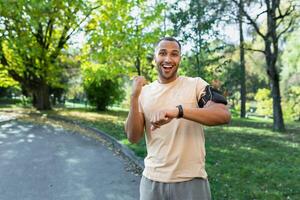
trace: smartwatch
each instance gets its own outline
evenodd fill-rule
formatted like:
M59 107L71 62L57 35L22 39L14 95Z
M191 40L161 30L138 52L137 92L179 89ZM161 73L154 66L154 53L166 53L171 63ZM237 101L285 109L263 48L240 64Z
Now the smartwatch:
M182 105L177 105L179 106L175 106L178 108L179 112L177 118L182 118L183 116L183 110Z

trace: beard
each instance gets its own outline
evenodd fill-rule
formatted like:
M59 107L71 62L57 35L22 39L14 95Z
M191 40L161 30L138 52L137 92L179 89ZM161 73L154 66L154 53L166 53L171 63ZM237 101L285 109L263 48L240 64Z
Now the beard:
M159 77L163 80L168 81L166 80L170 80L176 77L177 77L178 66L174 66L171 72L168 73L164 72L163 67L161 66L157 66L157 70L159 74Z

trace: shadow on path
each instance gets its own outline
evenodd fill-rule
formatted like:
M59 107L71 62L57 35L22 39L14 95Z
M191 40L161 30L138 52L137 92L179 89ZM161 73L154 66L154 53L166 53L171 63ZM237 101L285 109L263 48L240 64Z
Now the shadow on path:
M134 200L138 199L139 191L139 183L140 177L136 176L130 172L126 171L126 163L101 143L76 133L71 132L63 129L46 125L40 125L18 122L20 121L0 122L0 200L41 200L72 200L76 199L85 200L107 200L111 199L116 200Z

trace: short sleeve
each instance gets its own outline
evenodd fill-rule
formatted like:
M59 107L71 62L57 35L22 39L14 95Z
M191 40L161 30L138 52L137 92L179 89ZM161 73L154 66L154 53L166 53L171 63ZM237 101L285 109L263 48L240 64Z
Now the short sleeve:
M138 99L138 103L139 111L140 113L144 113L143 106L142 105L143 93L141 93Z
M196 78L196 85L197 83L196 88L197 101L199 101L201 97L205 94L205 88L208 84L209 85L206 81L199 77Z

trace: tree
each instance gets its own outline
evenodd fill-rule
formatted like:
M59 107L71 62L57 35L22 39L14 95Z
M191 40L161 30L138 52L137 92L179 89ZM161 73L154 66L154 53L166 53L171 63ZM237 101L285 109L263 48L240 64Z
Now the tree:
M210 42L213 41L214 36L217 34L216 31L213 31L213 27L219 18L224 9L224 3L218 1L194 0L190 0L188 4L183 6L180 1L177 1L172 7L173 12L171 13L169 17L171 21L174 25L174 35L177 36L182 37L183 41L192 45L192 54L195 60L194 66L196 70L196 75L198 76L203 75L204 67L211 63L211 60L207 59L209 54L216 49L211 50L209 47Z
M57 0L49 1L10 1L0 0L0 58L2 67L8 71L9 76L22 85L33 98L33 106L40 110L50 109L49 92L49 88L55 84L55 80L60 76L61 72L60 65L57 64L57 60L63 50L67 45L68 40L80 27L82 23L90 14L93 9L87 2L80 0L75 0L61 1Z
M152 69L151 65L153 50L153 43L159 39L162 35L159 23L162 18L161 13L164 8L164 4L159 4L149 5L148 1L142 0L120 0L113 3L107 2L103 2L101 8L97 9L97 12L93 13L86 29L87 37L89 38L87 44L90 52L86 52L91 60L101 63L109 63L115 67L123 68L125 74L142 74L148 76L148 71Z
M282 67L281 76L281 88L283 92L284 109L284 113L285 117L295 120L300 121L300 43L299 39L300 35L300 27L299 27L287 37L285 46L285 50L280 59Z
M163 20L162 12L166 9L166 4L162 3L156 3L152 5L147 5L149 1L141 0L134 0L134 5L133 9L134 13L132 17L134 22L128 24L127 32L128 38L127 42L130 49L128 52L130 57L135 58L134 64L138 75L143 75L147 77L145 78L151 79L151 71L153 67L150 62L153 60L153 45L160 37L165 35L169 31L161 29L161 23Z
M241 76L240 83L240 89L241 107L240 116L241 118L245 118L246 114L246 92L245 67L245 51L244 44L243 25L243 14L242 10L244 9L244 4L243 0L239 0L239 8L238 21L239 25L240 43L240 63L241 73L240 78Z
M153 67L151 65L153 50L153 44L161 35L159 27L156 23L161 19L160 13L163 8L161 4L148 5L148 2L144 0L117 0L112 3L108 1L103 1L100 7L92 15L85 30L87 35L88 40L82 52L82 67L84 87L90 101L94 101L95 95L90 95L95 88L99 89L104 85L112 84L116 85L104 94L103 92L98 92L97 97L97 104L98 109L103 109L114 103L111 99L109 93L113 96L119 94L113 98L122 97L122 89L120 80L125 81L124 76L129 76L138 74L142 74L148 78L151 78L151 71ZM94 73L90 73L91 69ZM93 76L97 73L97 77ZM100 104L104 104L102 108Z
M239 0L239 6L235 6L231 1L218 1L223 4L222 9L223 16L220 21L221 23L219 24L223 24L225 21L225 27L229 24L233 25L232 23L236 24L237 22L239 34L239 64L237 64L237 60L233 61L233 62L230 69L232 71L231 75L232 74L238 75L238 83L234 87L230 87L230 90L234 90L234 91L227 93L233 95L235 97L239 96L240 106L240 117L244 118L246 115L246 90L246 75L245 50L244 29L245 25L244 16L241 8L242 8L249 3L249 0ZM226 87L228 87L228 85L232 85L229 80L224 80L226 83ZM236 86L240 86L238 87L239 93L239 95L237 95ZM229 70L225 69L226 73L227 74L228 74ZM235 69L232 67L237 67L240 69ZM240 74L236 74L237 70ZM222 78L224 79L224 75Z
M287 94L286 92L291 85L300 85L300 43L299 39L300 35L300 27L297 29L288 36L285 42L285 50L281 56L281 59L280 59L282 67L281 74L281 78L282 90L286 96Z
M256 49L254 50L264 53L267 66L267 73L270 80L271 90L273 101L273 130L278 131L284 131L285 127L282 113L281 100L279 81L279 71L276 65L278 58L279 48L278 44L280 39L283 34L290 30L294 22L295 18L289 16L295 11L295 5L293 5L293 2L289 2L289 5L284 9L282 1L276 0L261 0L257 2L260 6L264 8L262 12L258 13L256 17L252 17L250 13L240 6L239 2L236 0L232 0L242 11L247 20L251 25L259 36L263 39L264 43L264 50ZM267 23L266 24L265 32L261 29L258 23L257 19L264 14L266 14ZM288 20L287 26L283 27L284 21Z

